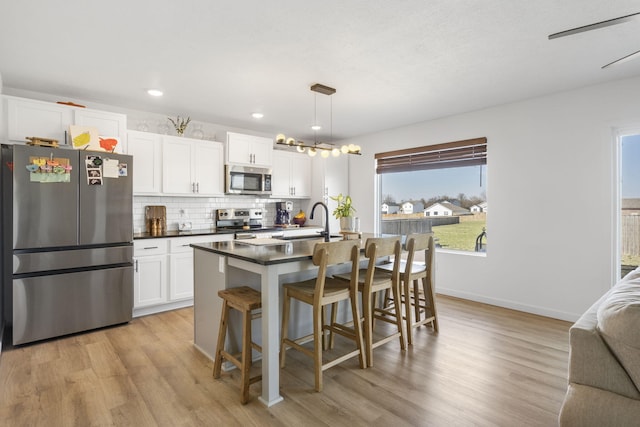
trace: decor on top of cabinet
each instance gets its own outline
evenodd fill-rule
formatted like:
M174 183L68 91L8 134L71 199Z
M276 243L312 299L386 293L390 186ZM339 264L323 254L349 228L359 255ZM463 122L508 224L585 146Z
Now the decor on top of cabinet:
M191 132L191 137L195 139L204 139L204 132L201 124L194 124L194 127L192 131Z
M190 117L183 119L179 116L178 115L175 121L171 118L167 118L172 124L177 132L178 136L183 136L186 129L191 120Z
M298 152L303 153L306 151L310 157L316 156L319 152L324 159L330 156L337 157L341 154L348 154L361 155L361 146L352 144L343 145L339 148L332 142L332 100L330 111L330 135L329 142L321 142L317 140L317 132L322 128L317 121L317 107L315 107L317 103L317 92L329 96L336 92L336 89L317 83L310 87L311 91L316 92L316 95L314 95L314 125L310 127L314 132L315 140L312 144L301 141L296 141L296 139L291 137L287 138L283 133L276 136L276 144L288 146L292 148L295 147Z

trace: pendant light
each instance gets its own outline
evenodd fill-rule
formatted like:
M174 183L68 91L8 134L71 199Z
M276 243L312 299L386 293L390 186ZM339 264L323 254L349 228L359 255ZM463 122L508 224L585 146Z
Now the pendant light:
M317 83L310 87L311 91L315 92L314 97L314 122L311 128L314 132L315 136L313 143L306 143L290 137L288 138L283 134L276 135L276 143L279 145L285 145L291 147L295 147L297 151L302 153L306 151L309 156L313 157L320 153L321 157L326 158L332 156L337 157L343 154L348 154L361 155L361 146L352 144L348 145L344 145L339 148L331 142L321 142L317 141L317 131L321 130L321 126L317 124L317 95L318 93L330 96L336 92L336 89ZM330 141L332 141L332 98L330 104Z

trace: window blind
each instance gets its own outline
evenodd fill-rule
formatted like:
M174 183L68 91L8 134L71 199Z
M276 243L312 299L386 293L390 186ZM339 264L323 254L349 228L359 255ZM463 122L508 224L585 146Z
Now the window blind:
M376 170L377 174L421 170L438 169L479 165L485 165L487 161L487 137L482 137L433 145L374 154L377 163Z

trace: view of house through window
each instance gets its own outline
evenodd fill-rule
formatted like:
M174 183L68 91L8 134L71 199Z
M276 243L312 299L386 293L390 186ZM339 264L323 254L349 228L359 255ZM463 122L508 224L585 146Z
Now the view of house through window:
M620 234L622 274L624 276L628 272L640 265L640 134L626 135L621 138L621 201Z
M482 142L479 155L477 145L472 153L469 149L479 140L460 141L468 144L458 144L453 150L463 149L467 152L452 155L448 149L448 144L456 144L451 143L411 150L410 154L394 152L376 154L380 196L380 229L382 233L406 234L410 232L434 231L437 247L453 250L476 252L487 252L486 220L488 207L486 193L486 139L480 138Z

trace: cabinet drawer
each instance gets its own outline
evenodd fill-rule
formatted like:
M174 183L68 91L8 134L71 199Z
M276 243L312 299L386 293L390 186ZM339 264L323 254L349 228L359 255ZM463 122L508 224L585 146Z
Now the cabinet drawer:
M167 239L143 239L139 240L134 240L134 257L156 255L162 255L167 253Z
M232 234L222 237L219 235L207 235L197 236L183 237L171 238L169 242L170 250L169 248L170 253L179 253L188 252L192 251L191 244L198 243L203 243L210 242L227 240L227 236L230 241L233 235Z

